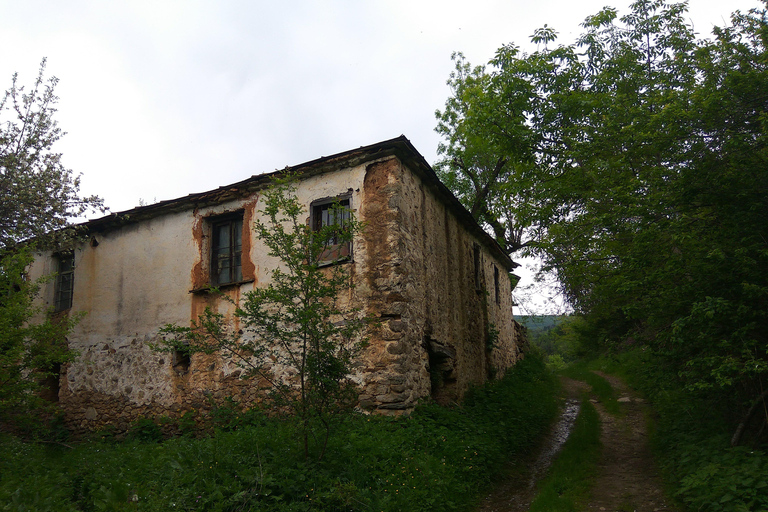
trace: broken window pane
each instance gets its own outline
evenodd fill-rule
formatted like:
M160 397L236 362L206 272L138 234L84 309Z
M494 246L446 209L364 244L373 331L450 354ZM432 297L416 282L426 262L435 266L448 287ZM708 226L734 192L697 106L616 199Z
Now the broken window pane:
M339 231L347 224L351 217L349 198L335 198L331 199L318 201L312 204L312 230L319 231L326 226L338 226ZM320 255L318 259L321 263L331 263L336 261L349 259L351 252L350 242L343 242L342 244L338 233L334 233L325 241L326 247Z
M227 219L215 221L212 226L211 265L211 280L213 285L227 284L242 281L241 255L242 251L242 229L243 223L242 214L237 217L231 217Z

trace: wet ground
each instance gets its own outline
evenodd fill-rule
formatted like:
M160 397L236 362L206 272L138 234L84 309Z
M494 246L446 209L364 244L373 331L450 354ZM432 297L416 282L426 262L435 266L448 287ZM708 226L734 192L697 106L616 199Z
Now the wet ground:
M559 419L549 434L547 440L531 470L531 474L528 485L529 489L533 490L540 479L545 475L547 470L569 436L579 412L580 408L580 401L573 398L568 398L564 405Z
M648 443L646 412L646 404L617 378L600 374L609 381L620 396L621 414L617 416L609 415L598 401L593 400L601 419L601 440L603 447L595 486L585 509L590 511L649 512L672 511L676 510L664 496L661 480L656 469ZM579 394L582 389L589 389L585 383L563 378L562 383L566 399L559 419L543 442L536 455L516 464L510 462L505 476L477 508L476 512L525 512L536 495L536 485L543 477L570 433L579 409Z
M545 475L547 470L567 439L572 429L580 408L579 394L581 389L585 389L587 384L566 378L561 379L565 398L565 402L558 419L535 453L527 459L510 464L506 469L506 473L493 490L481 503L475 512L526 512L536 493L536 484Z

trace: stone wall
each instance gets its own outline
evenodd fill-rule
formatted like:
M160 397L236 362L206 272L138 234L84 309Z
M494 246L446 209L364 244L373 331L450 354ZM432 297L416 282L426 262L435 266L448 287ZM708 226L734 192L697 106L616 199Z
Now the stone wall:
M393 158L371 164L366 169L363 217L367 224L365 236L368 258L365 263L365 283L372 292L367 299L368 312L382 319L381 325L373 332L366 370L370 374L361 397L361 405L382 412L410 410L420 398L432 397L442 402L460 400L471 385L480 384L490 377L500 375L516 361L518 354L512 322L511 286L504 265L473 237L452 212L419 177L404 166L399 160ZM499 295L497 300L494 277L498 275ZM479 267L475 270L476 254Z
M347 264L356 287L342 298L380 320L369 332L369 345L351 377L360 387L359 408L388 415L409 412L420 399L431 397L441 402L459 401L469 387L501 374L519 358L511 312L510 284L504 264L483 241L470 234L462 220L436 194L432 184L392 155L374 161L307 177L296 190L300 201L308 206L313 199L349 194L353 211L365 222L365 232L353 243L353 260ZM238 367L216 355L196 355L181 364L172 354L155 352L150 345L159 343L159 329L168 323L185 325L209 307L231 316L232 304L195 291L207 285L207 217L243 210L244 224L249 226L259 213L259 192L226 191L226 200L207 205L195 205L92 235L97 243L84 243L75 250L75 288L72 310L86 313L69 342L81 355L63 369L59 398L68 427L78 432L114 425L120 432L139 417L178 419L186 410L206 410L230 396L244 406L260 404L267 384L240 380ZM243 242L243 284L224 289L231 300L238 301L244 293L269 281L269 270L278 264L249 228ZM53 273L51 255L39 255L31 277ZM52 300L52 284L43 297Z

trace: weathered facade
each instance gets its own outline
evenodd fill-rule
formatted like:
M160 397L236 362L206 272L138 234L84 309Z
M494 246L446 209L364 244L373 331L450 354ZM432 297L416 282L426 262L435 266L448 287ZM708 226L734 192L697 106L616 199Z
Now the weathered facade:
M64 313L85 312L68 343L80 353L76 361L62 368L57 397L73 430L90 430L110 423L122 431L137 417L177 416L188 410L204 408L229 396L244 404L258 403L264 394L258 383L239 379L239 369L220 357L196 354L187 360L151 349L161 327L170 323L187 325L208 307L227 308L227 303L203 291L214 283L233 300L268 279L268 271L280 262L270 256L251 228L261 209L260 195L273 177L282 172L256 176L233 185L116 214L86 223L88 239L69 252L40 254L30 270L31 277L60 274L46 289L42 300ZM353 243L349 270L355 285L348 300L381 320L369 333L369 344L351 378L360 386L359 407L367 411L396 414L412 409L419 399L431 396L442 401L459 400L471 384L478 384L512 366L520 355L513 321L509 273L515 265L440 182L424 159L403 136L398 138L303 164L289 169L300 176L296 195L308 208L308 219L319 200L343 197L366 228ZM238 250L239 266L230 265L226 251ZM223 238L241 241L224 246Z

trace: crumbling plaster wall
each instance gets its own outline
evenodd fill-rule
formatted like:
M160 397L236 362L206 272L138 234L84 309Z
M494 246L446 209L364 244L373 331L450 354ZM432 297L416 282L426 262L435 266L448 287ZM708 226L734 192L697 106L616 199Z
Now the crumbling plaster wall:
M155 352L150 346L160 341L159 330L168 323L187 325L209 306L229 316L233 312L230 304L202 291L209 282L209 238L208 219L238 211L243 211L243 283L221 288L234 302L255 286L270 282L269 270L279 264L279 259L269 256L267 249L256 237L252 227L261 207L259 194L234 191L220 204L170 212L91 234L91 239L74 248L75 262L73 301L68 314L85 313L68 339L70 347L79 353L76 360L62 369L58 398L69 427L76 431L93 430L110 423L122 431L138 417L178 416L189 409L205 409L229 396L245 404L256 404L263 398L264 383L238 380L239 368L217 355L195 354L187 368L175 367L173 354ZM350 192L353 209L359 204L364 166L309 176L297 185L297 198L305 205L316 199ZM56 259L51 253L38 255L30 270L31 279L56 273ZM43 307L53 306L54 284L52 280L43 288ZM363 257L365 249L361 246L358 257Z
M297 198L307 206L315 199L350 194L351 207L366 224L365 232L354 242L353 261L347 264L356 287L341 298L382 320L369 334L370 342L352 377L361 389L360 406L367 410L398 414L411 409L420 398L431 396L444 401L460 399L471 383L481 383L495 371L502 371L515 362L515 346L512 326L509 281L505 271L486 248L481 247L482 291L476 291L473 253L476 240L426 185L394 156L373 162L307 177L297 185ZM68 342L80 356L63 370L59 395L69 427L76 431L93 430L110 423L122 431L138 417L178 416L190 409L205 409L229 396L247 405L260 402L266 383L240 380L238 367L215 355L194 354L187 369L175 366L172 354L154 352L150 345L159 341L159 328L169 323L186 325L209 306L231 315L231 305L199 291L209 283L209 238L207 218L242 210L244 225L250 227L258 215L260 194L235 192L221 204L168 213L93 234L94 243L83 243L75 249L75 285L71 312L86 312ZM234 302L251 289L269 282L269 273L280 261L268 255L266 248L249 228L243 240L243 283L222 289ZM42 255L32 267L32 277L53 274L56 269L51 255ZM491 296L494 263L502 274L500 304ZM497 347L488 351L485 340L491 323L499 330ZM52 305L53 282L47 286L43 299Z

